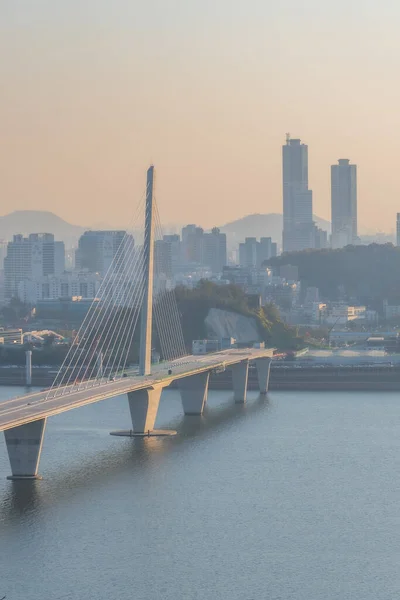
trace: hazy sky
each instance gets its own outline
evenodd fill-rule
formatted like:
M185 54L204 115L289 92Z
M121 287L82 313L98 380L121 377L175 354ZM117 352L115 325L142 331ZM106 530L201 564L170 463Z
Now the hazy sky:
M146 168L151 160L157 168L157 197L163 222L195 222L208 228L254 212L281 212L281 147L287 131L309 144L310 186L314 192L314 213L330 219L330 165L343 156L358 164L359 222L362 228L392 230L400 202L399 158L400 87L399 83L400 51L400 3L396 0L276 0L67 0L0 0L0 215L16 209L50 209L73 223L122 225L131 214L144 189Z

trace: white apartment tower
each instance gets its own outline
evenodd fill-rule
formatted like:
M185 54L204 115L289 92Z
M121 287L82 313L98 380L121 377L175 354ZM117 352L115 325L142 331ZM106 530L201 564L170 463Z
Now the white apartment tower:
M5 294L5 298L9 299L17 296L19 283L24 279L38 279L44 276L51 275L60 275L65 270L65 252L64 243L54 241L54 235L47 233L35 233L23 238L23 235L14 235L13 241L8 243L7 250L7 254L4 260Z
M202 260L203 264L209 267L213 274L217 274L222 273L223 269L227 264L227 246L226 235L225 233L221 233L219 228L215 227L208 233L204 233L203 238L203 258Z

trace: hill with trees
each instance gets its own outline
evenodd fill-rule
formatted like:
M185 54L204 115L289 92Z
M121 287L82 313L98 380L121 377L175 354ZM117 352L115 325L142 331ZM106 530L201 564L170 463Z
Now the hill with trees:
M318 288L323 299L328 300L344 300L364 304L381 311L383 300L387 299L393 303L400 303L400 247L396 247L391 244L371 244L366 246L350 246L340 249L307 250L299 252L287 253L269 260L266 264L275 268L288 264L297 266L299 270L299 279L306 286L314 286Z
M272 303L260 308L252 308L247 295L238 287L234 285L218 285L206 280L199 282L197 287L191 290L184 287L177 287L175 290L178 308L180 314L186 347L190 353L192 339L206 339L207 331L205 320L210 309L216 308L237 313L255 320L262 340L269 346L284 350L295 350L303 347L303 339L299 337L295 328L288 326L281 321L278 309Z
M284 350L297 350L304 346L304 341L295 328L288 326L281 321L278 309L271 303L263 307L253 308L251 299L239 287L232 285L218 285L208 281L201 281L193 290L180 286L175 289L178 311L180 315L187 353L191 353L192 340L207 338L207 328L205 320L211 308L217 308L236 313L254 320L261 339L269 346ZM57 344L51 335L43 346L37 347L30 343L13 347L0 345L0 365L8 364L23 365L25 360L25 350L29 349L33 351L32 361L34 365L50 365L56 367L62 363L69 348L69 343ZM0 320L4 326L21 326L25 329L34 329L36 322L32 316L26 316L30 310L18 300L14 298L0 313ZM92 362L96 360L95 348L98 343L109 348L115 348L115 332L112 325L115 321L104 318L104 322L109 322L110 326L104 328L100 336L95 330L89 331L82 340ZM140 338L140 327L136 327L128 352L128 364L138 363ZM121 308L117 309L116 319L129 322L132 318L131 308ZM153 346L161 352L161 346L154 319L153 324ZM57 331L69 326L64 320L57 323L52 318L48 324ZM41 318L41 326L46 327L46 319ZM81 358L86 359L88 354L83 352ZM101 312L101 305L97 310ZM79 329L79 324L75 324Z

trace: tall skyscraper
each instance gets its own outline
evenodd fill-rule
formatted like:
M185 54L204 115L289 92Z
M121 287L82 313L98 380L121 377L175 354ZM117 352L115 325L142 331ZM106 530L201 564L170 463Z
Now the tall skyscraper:
M399 246L400 246L400 213L397 213L396 228L396 245Z
M301 139L291 139L288 133L285 145L282 149L283 171L283 252L302 250L315 247L315 228L312 215L312 191L308 189L308 146L301 143Z
M38 279L44 276L51 275L59 275L65 270L65 254L64 243L54 241L54 235L47 233L42 233L38 234L30 234L27 238L20 235L14 235L13 241L8 243L7 250L7 255L4 260L5 284L5 297L8 299L17 296L19 283L26 278Z
M331 243L333 248L339 248L347 245L356 243L357 239L357 169L356 165L352 165L348 159L338 159L338 165L331 165L331 194L332 238Z

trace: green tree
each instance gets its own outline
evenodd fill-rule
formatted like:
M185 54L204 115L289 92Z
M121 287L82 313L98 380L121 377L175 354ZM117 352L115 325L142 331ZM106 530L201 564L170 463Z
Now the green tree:
M5 325L11 326L15 326L21 319L26 319L30 314L30 310L28 306L19 300L19 298L12 298L6 306L1 309L1 315Z
M304 287L312 286L319 289L322 297L327 300L344 300L354 303L364 304L381 312L383 300L396 301L400 296L400 279L397 275L400 271L400 247L396 247L391 244L371 244L363 246L349 246L339 249L308 250L291 253L285 253L280 256L271 259L266 263L274 268L289 264L297 266L299 270L299 277Z
M211 308L217 308L237 313L255 319L261 338L269 345L284 350L301 348L305 343L294 328L288 326L281 321L279 311L275 305L269 303L264 307L256 309L249 309L246 295L242 289L233 285L221 286L208 281L201 281L197 287L191 290L183 287L178 287L175 291L178 307L181 318L185 343L189 351L193 339L201 339L206 337L205 318Z

